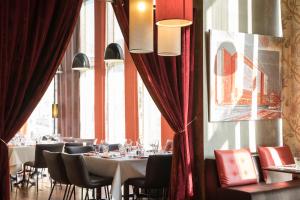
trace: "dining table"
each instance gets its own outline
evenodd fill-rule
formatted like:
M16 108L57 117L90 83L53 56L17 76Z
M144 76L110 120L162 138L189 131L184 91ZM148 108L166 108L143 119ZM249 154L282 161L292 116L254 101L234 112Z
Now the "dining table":
M267 180L266 182L268 183L281 182L293 180L293 175L300 175L300 169L298 165L298 168L296 164L290 164L290 165L272 166L263 168L263 170L265 170L267 171L269 175Z
M11 175L16 175L17 172L21 170L22 170L22 165L26 162L35 160L35 145L19 145L21 146L13 145L9 145L8 148L9 166Z
M125 181L130 178L134 178L145 177L146 171L147 160L147 156L143 157L127 156L122 157L118 156L108 157L102 157L98 155L92 156L84 156L85 161L89 172L96 175L100 176L109 177L113 177L113 181L112 183L111 190L112 200L120 200L122 197L122 186Z

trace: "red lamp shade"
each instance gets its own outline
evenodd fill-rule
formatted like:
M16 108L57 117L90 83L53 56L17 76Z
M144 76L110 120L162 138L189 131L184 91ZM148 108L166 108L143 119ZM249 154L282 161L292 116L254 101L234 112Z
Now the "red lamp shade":
M156 0L156 23L158 26L179 27L183 27L188 26L192 24L193 14L193 0Z

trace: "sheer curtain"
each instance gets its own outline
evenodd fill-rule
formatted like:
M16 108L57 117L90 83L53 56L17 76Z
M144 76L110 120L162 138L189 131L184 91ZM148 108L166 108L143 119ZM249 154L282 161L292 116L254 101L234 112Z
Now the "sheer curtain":
M118 64L114 65L111 65L107 65L106 70L106 127L106 138L107 142L112 143L123 143L125 139L125 103L124 70L124 64Z
M139 137L140 139L143 143L146 149L152 148L149 145L155 141L159 141L159 144L161 144L161 114L154 102L143 82L140 76L138 76L138 96L139 106L138 110L139 112Z
M95 138L94 113L94 68L93 70L95 53L94 48L95 38L94 34L95 26L94 7L95 5L93 0L88 0L83 3L80 14L80 51L88 56L90 62L91 68L90 70L80 73L80 138Z
M40 137L44 135L50 135L54 133L54 120L52 117L52 110L51 106L54 101L54 84L53 79L41 100L39 102L37 106L32 113L26 123L26 128L25 133L26 137L36 138Z
M125 90L124 63L118 63L116 64L112 63L110 64L106 64L106 75L105 98L106 96L105 105L106 110L105 115L105 129L106 137L107 142L112 143L124 143L125 137ZM124 50L124 40L118 23L111 5L110 3L106 3L106 31L107 29L106 38L106 45L109 45L111 43L118 43Z

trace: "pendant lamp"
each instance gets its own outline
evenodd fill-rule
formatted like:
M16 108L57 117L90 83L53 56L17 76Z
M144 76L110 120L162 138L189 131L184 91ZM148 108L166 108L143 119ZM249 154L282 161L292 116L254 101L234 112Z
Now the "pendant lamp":
M89 69L90 69L89 59L88 58L85 54L81 53L77 53L79 54L76 54L73 60L72 66L72 70L85 71Z
M121 47L118 43L110 43L106 48L105 52L104 61L107 63L116 63L123 62L124 60L124 56L123 51Z
M153 26L154 21L153 18L153 0L130 0L129 3L129 51L132 53L149 53L153 52L153 31L154 33Z
M164 0L156 0L156 23L158 26L179 27L183 27L188 26L192 24L193 16L193 0L174 0L170 1Z
M158 26L157 28L158 32L158 36L157 51L158 55L163 56L177 56L181 54L181 27L172 27L162 26Z

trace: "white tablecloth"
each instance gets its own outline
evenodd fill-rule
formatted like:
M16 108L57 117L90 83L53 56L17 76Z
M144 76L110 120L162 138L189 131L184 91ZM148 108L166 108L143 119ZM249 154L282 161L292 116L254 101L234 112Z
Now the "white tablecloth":
M35 157L35 146L9 146L8 151L9 163L10 169L10 173L13 175L18 171L22 169L22 164L23 164L28 161L34 161Z
M127 179L131 178L144 177L146 172L147 159L139 159L121 158L107 159L94 156L84 156L89 172L90 172L96 175L109 177L113 177L113 181L111 189L112 199L115 200L120 200L122 195L121 190L122 185Z

